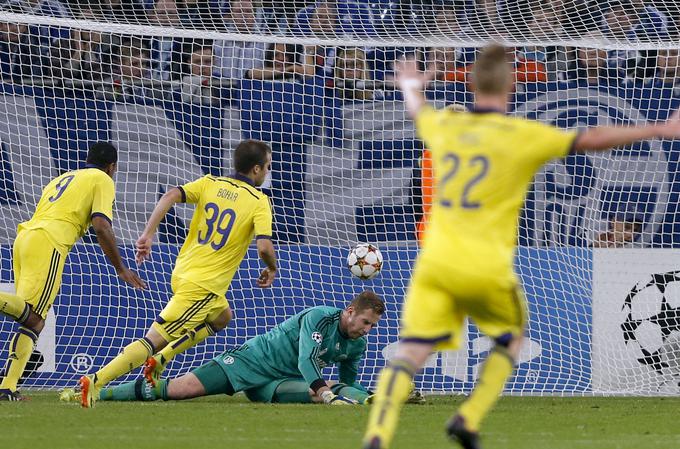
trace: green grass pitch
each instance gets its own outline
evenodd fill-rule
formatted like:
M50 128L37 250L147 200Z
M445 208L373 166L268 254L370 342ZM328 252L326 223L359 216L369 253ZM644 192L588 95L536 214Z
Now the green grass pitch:
M179 402L131 403L98 403L96 408L88 410L73 404L59 403L55 392L31 393L31 401L16 403L0 403L0 449L70 448L121 449L221 448L254 449L359 449L368 411L366 407L340 407L320 405L270 405L249 403L241 394L233 398L219 396ZM487 420L483 432L484 449L680 449L680 398L566 398L504 397ZM443 424L463 398L459 397L429 397L426 405L405 406L393 449L421 449L455 448L444 437Z

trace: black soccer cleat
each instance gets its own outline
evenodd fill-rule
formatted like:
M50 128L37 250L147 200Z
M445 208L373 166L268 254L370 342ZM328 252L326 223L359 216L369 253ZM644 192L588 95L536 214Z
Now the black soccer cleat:
M363 449L382 449L382 447L380 439L378 436L375 436L363 446Z
M12 391L8 389L0 389L0 402L5 401L24 401L28 399L22 395L17 391Z
M447 433L450 439L460 444L463 449L481 449L481 446L479 442L479 436L477 432L472 432L466 429L464 425L464 418L457 414L449 423L447 426Z

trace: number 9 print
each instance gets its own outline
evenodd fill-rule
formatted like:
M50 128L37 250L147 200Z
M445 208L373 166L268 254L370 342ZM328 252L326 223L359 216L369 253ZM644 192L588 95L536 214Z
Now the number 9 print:
M69 175L64 177L55 185L56 193L48 199L50 202L54 202L59 199L65 190L75 177L74 175Z

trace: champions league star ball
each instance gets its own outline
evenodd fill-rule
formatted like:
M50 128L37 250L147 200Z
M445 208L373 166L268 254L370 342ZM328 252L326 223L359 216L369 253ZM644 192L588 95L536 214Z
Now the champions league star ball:
M381 253L376 246L370 244L362 243L354 247L350 252L347 258L347 264L352 274L362 280L368 280L377 276L381 270L383 261L383 258Z
M623 310L626 314L626 318L621 325L624 341L632 356L642 365L647 366L658 373L663 375L680 376L680 270L659 274L653 274L647 279L637 284L629 293L624 301Z

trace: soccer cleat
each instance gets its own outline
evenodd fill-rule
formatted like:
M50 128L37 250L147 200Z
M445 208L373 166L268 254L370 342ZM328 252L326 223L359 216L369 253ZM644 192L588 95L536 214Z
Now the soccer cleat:
M0 389L0 401L25 401L29 399L17 391L13 391L9 389Z
M355 405L359 404L359 402L351 398L345 397L340 395L336 395L328 402L326 403L333 405Z
M454 441L460 444L463 449L481 449L481 446L479 442L479 436L477 432L473 432L466 429L464 423L464 418L457 414L449 423L446 430L449 437Z
M406 401L407 404L424 404L426 401L425 397L420 391L416 390L412 390L408 397Z
M81 398L81 393L74 388L66 388L61 390L59 395L59 399L61 402L65 402L69 403L74 402L80 402Z
M376 437L370 438L372 439L364 444L363 449L382 449L382 447L380 439L378 436L374 436Z
M143 376L146 381L154 388L160 380L161 375L164 369L163 365L154 356L147 358L143 368Z
M79 381L80 389L80 403L83 408L91 408L95 406L97 395L95 384L95 375L87 375L81 377Z

